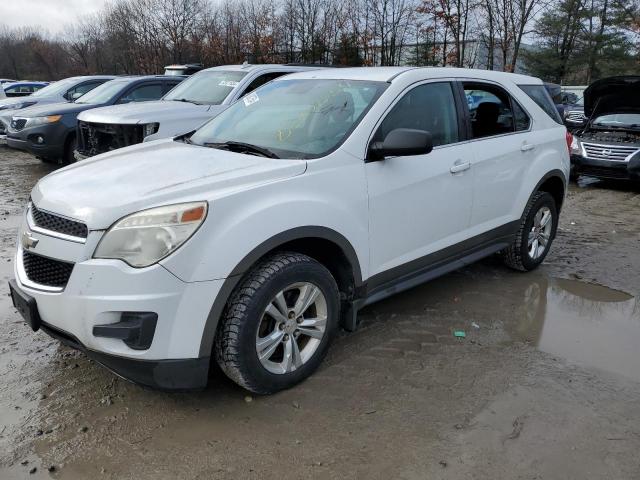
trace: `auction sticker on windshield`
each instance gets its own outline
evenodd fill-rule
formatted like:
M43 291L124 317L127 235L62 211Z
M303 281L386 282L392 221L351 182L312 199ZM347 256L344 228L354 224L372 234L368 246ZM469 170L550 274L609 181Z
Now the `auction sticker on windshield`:
M249 106L259 101L259 99L258 95L254 92L253 92L244 97L243 99L245 106Z
M224 86L234 88L238 86L239 84L239 82L238 81L234 81L224 80L219 83L219 86Z

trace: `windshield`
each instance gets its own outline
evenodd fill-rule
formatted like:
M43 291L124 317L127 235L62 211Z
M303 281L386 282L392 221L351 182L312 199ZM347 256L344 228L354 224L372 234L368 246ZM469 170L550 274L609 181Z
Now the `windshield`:
M100 104L107 103L125 87L129 82L125 80L113 80L102 84L80 97L75 103L84 104Z
M389 84L382 82L335 80L310 80L285 80L272 82L242 98L228 109L205 125L191 137L191 142L199 145L212 146L233 142L248 144L267 150L281 158L316 158L325 155L339 146L357 125L368 110Z
M78 78L69 78L53 83L39 90L30 96L34 97L38 97L51 96L62 95L79 82Z
M613 114L603 115L598 117L594 120L593 125L597 126L616 127L625 127L640 128L640 113L626 113L624 114Z
M181 83L164 97L164 100L188 101L193 103L218 105L222 103L232 90L237 86L241 79L247 75L247 72L237 71L230 71L214 70L196 74Z

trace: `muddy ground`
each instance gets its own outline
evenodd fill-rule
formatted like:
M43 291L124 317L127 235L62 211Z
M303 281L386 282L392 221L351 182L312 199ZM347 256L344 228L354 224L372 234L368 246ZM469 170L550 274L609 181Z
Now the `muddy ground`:
M305 383L289 391L268 397L251 397L215 371L206 392L168 395L128 384L40 332L34 334L23 323L4 294L0 298L0 478L137 479L181 478L196 479L300 479L307 478L438 479L631 479L640 477L640 302L640 220L640 186L585 181L571 187L551 256L536 273L513 273L493 258L372 306L361 313L362 328L354 334L340 334L321 370ZM11 276L16 227L31 186L51 168L26 155L0 149L0 290L6 292L6 280ZM465 339L453 338L454 329L466 332Z

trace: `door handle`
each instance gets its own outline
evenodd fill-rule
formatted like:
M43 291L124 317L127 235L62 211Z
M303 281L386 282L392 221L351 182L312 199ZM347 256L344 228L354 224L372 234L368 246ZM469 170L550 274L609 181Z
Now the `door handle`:
M462 172L467 170L471 168L471 163L469 162L464 162L461 160L457 160L450 169L450 172L453 174Z
M521 146L521 151L525 152L534 150L537 147L533 144L530 144L526 142L524 142Z

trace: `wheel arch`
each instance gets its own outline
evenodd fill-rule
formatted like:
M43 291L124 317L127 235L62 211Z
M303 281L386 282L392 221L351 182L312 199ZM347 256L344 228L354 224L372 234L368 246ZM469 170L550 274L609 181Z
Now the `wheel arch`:
M567 186L567 180L564 174L561 170L552 170L543 176L543 177L538 183L531 194L528 201L539 191L543 191L549 193L554 198L558 214L560 213L565 197Z
M219 322L231 294L247 272L258 262L263 258L277 251L293 251L307 255L324 265L333 275L337 283L343 302L352 297L356 289L362 285L362 272L359 259L354 248L349 240L335 230L326 227L316 226L305 226L296 228L282 232L261 243L242 259L225 280L215 300L205 323L199 351L199 357L207 357L212 354Z

